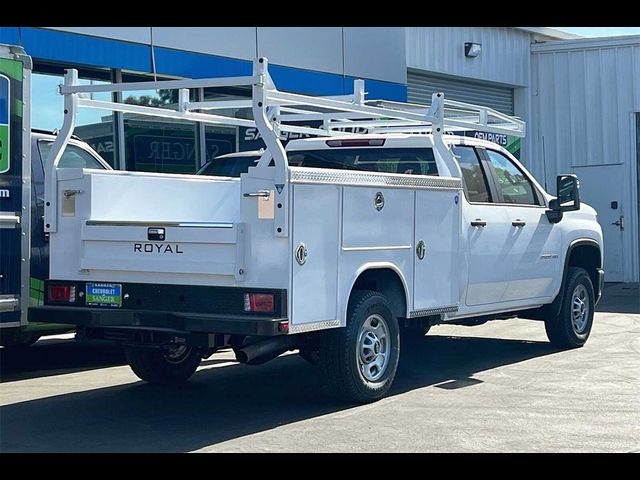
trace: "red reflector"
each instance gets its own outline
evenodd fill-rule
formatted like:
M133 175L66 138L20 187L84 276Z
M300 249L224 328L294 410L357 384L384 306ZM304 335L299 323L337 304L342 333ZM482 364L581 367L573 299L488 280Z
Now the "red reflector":
M347 140L327 140L325 143L330 147L351 147L374 146L383 146L385 142L385 139L349 139Z
M265 312L269 313L274 312L274 294L254 293L244 293L244 310L248 312Z
M63 302L70 303L75 302L76 298L76 289L74 285L49 285L48 290L48 299L53 302Z

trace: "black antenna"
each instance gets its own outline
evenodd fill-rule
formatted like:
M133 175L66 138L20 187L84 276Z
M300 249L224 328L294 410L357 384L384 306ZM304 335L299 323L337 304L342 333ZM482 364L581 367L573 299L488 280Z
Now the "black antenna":
M543 167L544 183L545 191L549 192L548 191L547 184L546 161L546 154L545 147L544 136L542 136L542 140L543 160Z

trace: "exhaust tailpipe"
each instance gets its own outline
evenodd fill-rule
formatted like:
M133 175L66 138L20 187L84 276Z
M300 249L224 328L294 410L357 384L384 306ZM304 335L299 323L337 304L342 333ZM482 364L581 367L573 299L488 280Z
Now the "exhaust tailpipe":
M287 335L269 338L246 346L239 349L234 350L237 360L241 363L252 365L260 365L275 358L289 350L292 350L298 347L298 341L292 336Z

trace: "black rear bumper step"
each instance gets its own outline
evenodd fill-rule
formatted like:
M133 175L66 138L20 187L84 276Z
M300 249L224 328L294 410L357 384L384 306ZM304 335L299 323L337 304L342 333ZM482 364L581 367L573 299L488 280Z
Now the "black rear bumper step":
M233 335L245 335L268 336L281 335L286 333L280 323L289 321L287 318L269 318L244 315L236 315L137 310L113 308L94 308L51 306L43 306L30 309L31 321L50 323L68 324L91 327L138 327L146 329L166 329L183 332L213 333Z

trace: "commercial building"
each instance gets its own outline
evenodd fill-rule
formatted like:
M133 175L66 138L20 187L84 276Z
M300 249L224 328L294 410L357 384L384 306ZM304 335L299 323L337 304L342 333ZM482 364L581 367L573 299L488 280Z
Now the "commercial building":
M552 193L556 173L576 172L582 180L582 198L598 210L605 237L605 266L608 281L637 281L639 277L638 232L638 169L640 146L640 36L588 40L543 27L404 27L320 27L316 28L238 27L0 27L0 43L21 44L34 60L33 93L33 127L53 130L62 124L62 98L55 91L65 67L77 67L84 83L240 75L249 74L253 57L267 56L272 74L279 88L308 94L333 95L351 93L354 78L364 78L368 97L426 103L434 91L443 91L448 98L487 105L505 113L517 115L527 122L529 132L522 142L503 136L491 138L517 155ZM252 130L162 121L125 114L89 110L81 112L76 133L88 141L115 167L133 170L191 173L206 160L223 153L253 148L260 143ZM146 91L117 94L116 101L160 106L175 102L170 92ZM246 97L250 92L242 89L204 89L191 94L201 99Z

